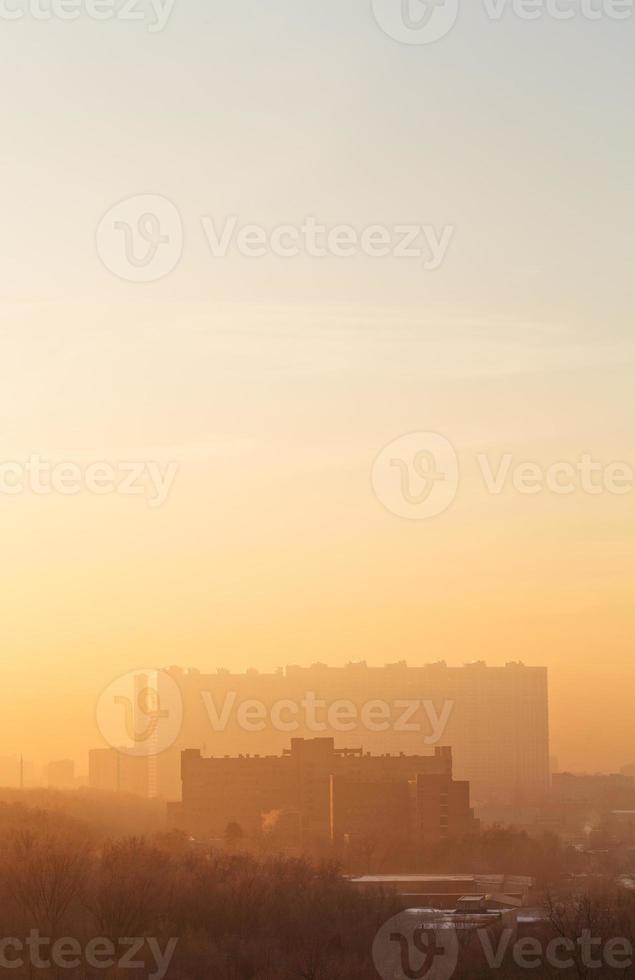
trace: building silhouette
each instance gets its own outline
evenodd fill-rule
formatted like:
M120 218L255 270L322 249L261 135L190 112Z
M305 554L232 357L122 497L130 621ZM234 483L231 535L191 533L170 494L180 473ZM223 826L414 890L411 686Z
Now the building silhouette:
M356 749L363 747L374 755L405 753L415 755L433 754L436 744L452 747L455 778L470 782L474 805L496 804L517 806L542 805L549 788L550 774L547 669L511 662L503 667L489 667L481 661L454 668L441 662L413 668L402 662L377 668L362 663L336 668L315 664L310 668L290 667L270 674L251 670L239 675L222 670L212 675L174 667L164 673L178 685L183 703L183 723L171 749L157 756L153 776L157 794L173 801L181 798L181 751L198 748L204 755L277 755L284 751L290 738L332 737ZM255 702L263 707L261 725L244 724ZM339 725L341 717L354 719Z
M469 784L453 780L451 749L438 747L433 756L373 756L358 749L336 749L333 738L291 739L291 747L279 756L241 756L233 758L204 758L198 750L188 750L182 754L182 803L169 805L170 822L200 840L223 838L228 827L239 826L247 837L255 838L281 826L287 827L287 842L307 847L316 842L345 842L353 838L406 838L423 843L437 843L452 836L467 833L476 826L469 800Z

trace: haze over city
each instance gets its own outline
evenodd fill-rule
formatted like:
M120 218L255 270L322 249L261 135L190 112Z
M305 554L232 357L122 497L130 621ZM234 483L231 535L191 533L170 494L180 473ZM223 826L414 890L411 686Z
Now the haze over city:
M33 980L34 970L89 979L126 970L125 943L131 941L152 980L291 980L390 980L525 976L528 941L544 976L622 975L635 959L635 619L634 280L634 0L242 0L0 0L3 159L0 316L0 470L2 677L0 696L0 900L6 912L0 967Z

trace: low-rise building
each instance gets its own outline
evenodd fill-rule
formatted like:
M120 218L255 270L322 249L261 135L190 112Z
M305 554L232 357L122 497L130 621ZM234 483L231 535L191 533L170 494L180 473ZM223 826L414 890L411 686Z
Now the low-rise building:
M76 782L75 773L75 764L73 760L50 761L46 768L46 779L47 785L51 788L67 790L73 788Z
M389 892L397 896L404 908L426 908L441 911L466 910L470 902L477 903L490 910L520 908L528 905L534 884L533 877L501 874L483 875L449 874L428 875L424 874L381 874L355 877L349 879L356 891L369 894Z

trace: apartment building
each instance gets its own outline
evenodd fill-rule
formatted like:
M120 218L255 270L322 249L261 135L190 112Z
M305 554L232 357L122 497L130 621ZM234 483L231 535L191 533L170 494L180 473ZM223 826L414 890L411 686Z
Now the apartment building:
M401 662L377 668L354 662L338 669L315 663L312 667L288 667L274 673L217 671L214 675L173 667L161 675L179 687L183 706L182 726L172 748L158 757L156 764L157 793L175 801L180 798L181 751L196 748L204 755L277 755L283 752L290 738L331 737L359 750L362 746L375 757L388 754L431 755L438 744L452 746L455 778L470 783L474 805L497 804L518 806L541 805L549 789L549 737L547 669L511 662L503 667L489 667L481 661L454 668L442 661L415 668Z
M258 837L280 821L297 828L303 845L319 841L343 841L354 837L379 838L395 835L433 844L452 835L465 833L474 828L468 784L453 780L451 749L438 747L433 756L373 756L357 748L336 749L334 738L291 739L291 747L278 756L246 756L205 759L197 749L182 752L182 803L171 805L171 822L199 839L222 838L229 826L237 823L248 837Z

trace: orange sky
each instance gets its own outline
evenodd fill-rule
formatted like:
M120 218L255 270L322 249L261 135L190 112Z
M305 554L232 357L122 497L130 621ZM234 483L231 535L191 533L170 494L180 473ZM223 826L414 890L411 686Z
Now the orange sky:
M624 120L633 117L632 21L582 17L490 20L482 4L462 4L456 26L436 44L406 44L380 28L370 0L225 4L178 0L159 31L146 20L5 20L0 80L8 93L0 124L11 153L2 163L3 219L0 237L0 471L15 481L33 455L87 474L92 466L179 467L166 500L154 508L147 468L140 494L110 493L0 493L2 668L0 691L0 755L83 758L97 739L93 708L104 685L129 668L175 663L207 669L366 659L371 663L522 659L551 669L553 750L564 767L613 769L635 761L633 634L634 493L521 493L509 483L498 496L485 488L476 457L548 467L589 455L602 466L634 464L633 183L635 144ZM415 223L449 245L434 270L418 255L245 256L234 243L225 256L215 256L205 232L233 218L270 236L283 225L297 230L309 220L363 233ZM373 463L385 446L414 432L439 433L455 448L461 477L455 502L438 517L414 522L394 515L372 488ZM152 252L154 204L160 214L157 280L138 258Z
M605 463L629 457L619 424L628 381L613 351L596 351L570 332L577 370L561 363L559 331L519 329L512 345L503 325L489 330L487 366L476 371L484 334L470 341L463 327L385 311L385 322L368 321L369 340L355 323L330 311L281 311L275 324L253 311L241 312L240 329L213 318L155 319L152 335L139 320L113 338L96 327L85 338L81 319L47 310L30 319L31 334L14 335L14 355L22 350L34 367L10 393L13 430L4 458L19 459L34 448L51 460L149 460L178 462L178 475L163 507L151 508L147 496L24 494L2 498L4 553L2 595L6 661L2 716L4 754L20 751L42 758L75 754L97 740L93 708L99 692L114 676L135 666L177 664L210 669L367 659L369 663L485 660L496 665L516 658L551 668L553 752L569 768L617 768L632 760L632 552L626 544L633 522L632 494L521 495L508 485L499 496L488 493L476 463L477 453L487 453L494 469L503 453L548 464L590 453ZM400 519L383 507L370 485L373 461L387 441L424 426L444 433L457 449L462 477L455 502L443 515L419 522ZM601 420L583 382L590 362L605 357L606 387ZM184 364L193 366L185 384Z

